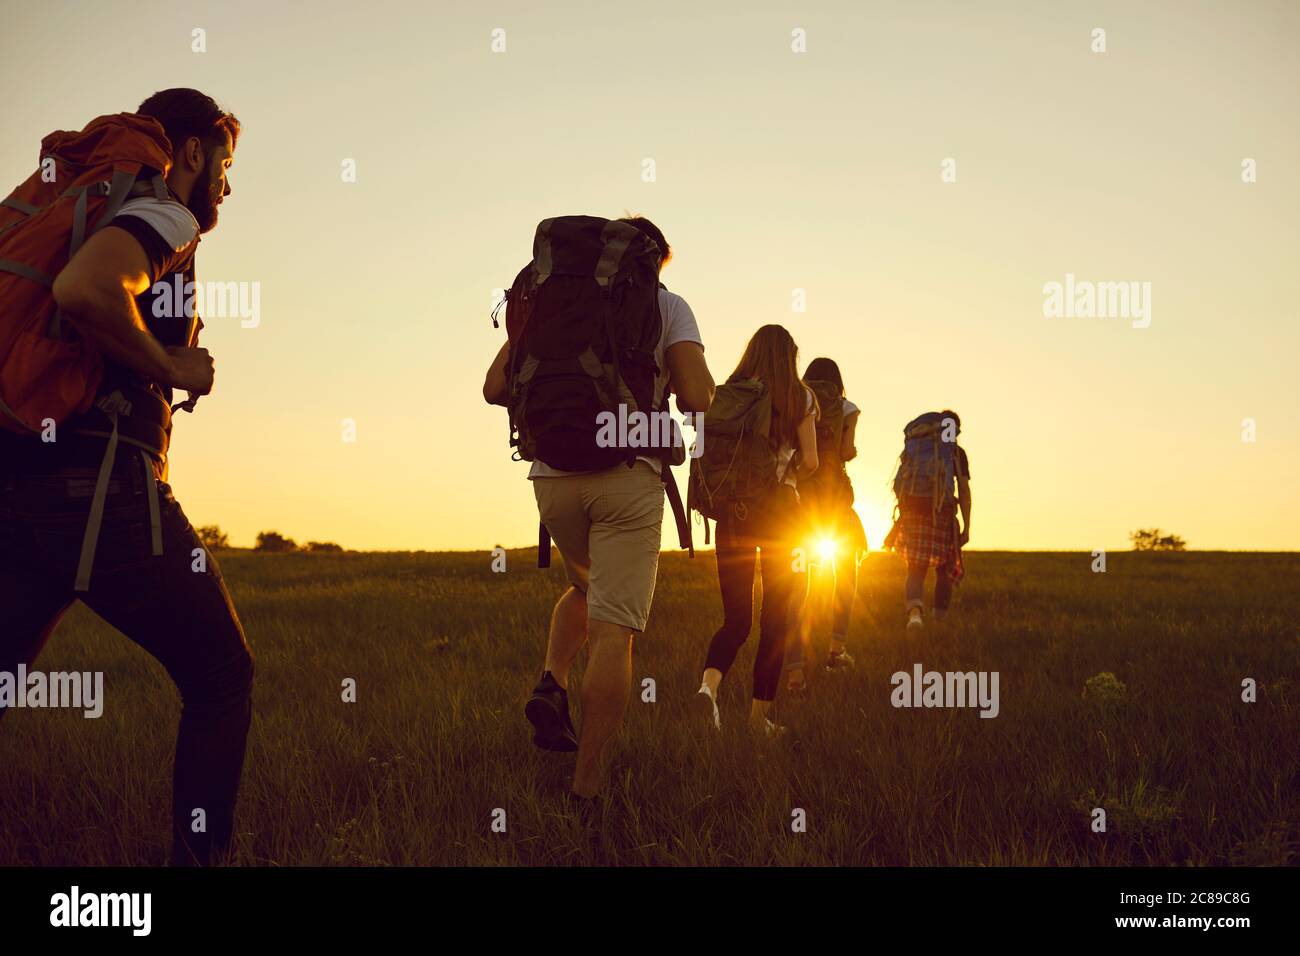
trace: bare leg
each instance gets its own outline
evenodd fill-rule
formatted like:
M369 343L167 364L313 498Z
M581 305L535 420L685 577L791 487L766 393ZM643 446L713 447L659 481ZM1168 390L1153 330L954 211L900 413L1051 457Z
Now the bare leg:
M544 669L552 674L559 685L567 690L569 671L580 649L587 640L587 605L585 593L572 586L556 601L551 620Z
M586 798L595 797L602 780L602 758L606 745L619 729L628 701L632 674L631 657L632 631L624 626L594 620L589 622L590 642L588 661L581 688L582 718L577 759L572 790L576 795Z
M722 671L717 668L710 667L705 669L702 679L702 685L707 687L712 695L716 697L723 675Z

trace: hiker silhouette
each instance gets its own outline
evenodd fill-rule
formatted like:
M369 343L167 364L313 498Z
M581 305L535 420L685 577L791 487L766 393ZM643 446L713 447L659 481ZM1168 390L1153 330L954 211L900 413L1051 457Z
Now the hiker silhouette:
M98 117L79 132L55 132L43 140L41 167L0 206L0 672L31 666L68 608L77 598L164 665L182 697L173 778L171 863L178 865L217 863L228 850L250 719L253 658L216 560L207 553L166 482L175 388L189 392L186 410L213 386L214 362L197 343L202 322L191 299L158 309L153 287L193 289L195 252L201 234L216 227L219 205L231 192L227 172L241 128L238 120L197 89L167 89L147 98L135 112Z

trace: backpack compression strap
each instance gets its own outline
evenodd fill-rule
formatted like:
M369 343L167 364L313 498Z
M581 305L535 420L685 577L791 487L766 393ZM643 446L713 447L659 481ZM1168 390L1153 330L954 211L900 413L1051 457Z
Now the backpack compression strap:
M75 592L88 591L105 509L106 498L119 444L126 442L137 446L145 472L145 492L150 518L151 542L151 555L158 556L163 554L159 500L150 453L143 444L120 435L119 416L130 416L131 405L118 390L100 399L97 405L111 423L111 430L107 435L107 444L97 477L83 540L74 587ZM92 431L77 430L74 434L103 434Z

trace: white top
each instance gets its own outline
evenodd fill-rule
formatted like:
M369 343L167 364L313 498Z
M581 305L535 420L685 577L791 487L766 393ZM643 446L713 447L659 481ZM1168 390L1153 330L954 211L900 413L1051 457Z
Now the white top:
M682 297L661 287L658 291L659 304L662 320L662 330L660 340L655 350L655 361L660 370L655 380L653 393L656 399L661 395L669 376L665 360L666 349L680 342L695 342L704 348L696 319L690 307ZM531 465L528 478L547 477L561 477L585 472L572 472L555 469L536 459ZM648 462L657 473L661 472L661 459L638 455L636 459Z
M793 458L795 449L794 444L794 438L792 441L782 445L777 454L777 473L778 481L793 487L797 487L795 475L789 468L790 463ZM813 392L808 387L804 386L807 400L805 413L805 417L815 412L815 398Z
M842 416L845 421L854 415L859 413L860 409L846 398L842 399Z
M178 253L194 242L199 235L199 226L197 220L187 207L172 199L160 199L150 196L127 199L118 210L117 216L133 216L146 222Z

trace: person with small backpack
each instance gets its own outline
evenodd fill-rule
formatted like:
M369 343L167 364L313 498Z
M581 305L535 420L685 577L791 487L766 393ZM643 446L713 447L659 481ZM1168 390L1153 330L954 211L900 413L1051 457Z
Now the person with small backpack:
M925 579L930 568L936 571L933 604L934 620L942 620L948 611L954 587L963 579L965 573L961 550L969 541L971 513L970 468L966 452L957 443L961 420L953 410L922 414L904 428L905 443L893 484L896 500L896 521L885 543L904 558L908 570L905 588L907 629L912 632L924 627L923 594ZM961 525L956 520L960 511Z
M703 423L702 452L692 461L688 502L706 518L717 524L716 557L724 620L710 642L696 703L709 727L722 729L717 697L720 684L751 632L754 609L753 593L757 559L762 585L759 644L754 665L750 726L772 737L784 730L770 718L782 671L799 527L796 481L817 471L816 402L812 392L797 376L797 344L782 325L764 325L751 338L736 369L717 393Z
M847 399L839 366L829 358L816 358L809 364L803 379L817 400L819 413L816 426L818 468L812 475L798 479L798 491L803 514L805 553L811 556L802 591L795 587L786 655L787 690L797 696L807 692L804 670L804 646L811 633L812 618L806 603L820 582L831 582L831 639L825 670L833 672L849 669L855 662L844 646L857 590L857 568L868 547L860 517L853 508L854 492L845 465L857 456L855 438L860 409Z
M202 323L193 302L195 252L201 235L216 227L218 207L231 192L227 175L240 129L238 120L197 89L169 89L148 97L136 112L99 117L79 132L56 131L42 141L39 168L0 204L0 672L31 664L75 598L161 661L181 694L182 708L176 743L172 803L172 865L219 863L229 847L251 716L253 659L220 570L178 505L166 480L173 411L212 391L214 360L197 342ZM171 404L176 388L189 392L189 402Z
M670 393L683 413L707 412L715 392L696 319L686 300L663 287L659 275L673 254L661 230L644 216L609 220L582 215L545 219L536 230L533 259L521 271L505 296L507 337L488 372L482 393L488 402L508 407L515 457L527 461L540 517L539 566L548 566L552 538L563 560L569 584L553 609L543 670L524 707L535 745L545 750L578 752L570 795L587 809L601 786L603 752L621 724L630 689L632 641L646 629L656 580L665 492L673 506L683 547L689 547L689 530L671 471L687 454L680 433L667 417ZM581 688L581 733L575 731L568 708L568 671L584 643L590 648Z

